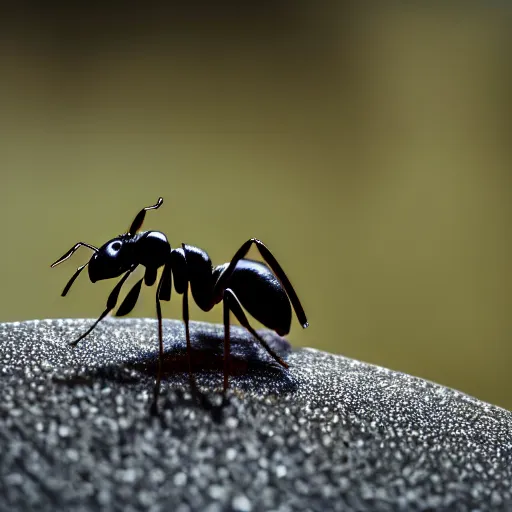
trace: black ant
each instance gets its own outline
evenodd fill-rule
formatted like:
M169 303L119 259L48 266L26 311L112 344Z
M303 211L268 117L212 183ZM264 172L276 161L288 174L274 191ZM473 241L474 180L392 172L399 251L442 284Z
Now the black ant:
M164 200L160 197L155 205L143 208L136 216L127 232L112 239L99 248L80 241L50 266L53 268L68 259L79 247L84 246L95 251L90 260L78 268L63 290L62 296L66 295L79 274L87 266L91 282L123 276L109 295L105 310L89 329L69 345L74 346L91 332L116 306L121 288L127 279L140 264L145 267L144 276L132 288L117 311L115 316L124 316L131 312L137 302L143 281L150 287L156 282L158 269L164 267L156 291L156 306L158 321L159 353L158 369L151 411L156 414L162 374L163 350L162 317L160 301L170 301L173 275L175 292L183 295L183 318L185 326L189 377L191 384L195 383L192 373L189 325L188 290L190 284L193 299L205 313L222 301L224 309L223 317L225 330L224 351L224 394L228 387L230 343L230 312L234 313L240 324L246 328L281 366L288 368L287 364L250 325L242 307L261 323L281 336L288 334L291 326L291 302L302 328L308 327L306 316L298 297L284 271L269 250L260 240L253 238L244 243L229 262L214 268L208 255L204 250L187 244L172 250L166 236L158 231L139 232L148 210L158 209ZM268 265L244 258L253 243L257 248Z

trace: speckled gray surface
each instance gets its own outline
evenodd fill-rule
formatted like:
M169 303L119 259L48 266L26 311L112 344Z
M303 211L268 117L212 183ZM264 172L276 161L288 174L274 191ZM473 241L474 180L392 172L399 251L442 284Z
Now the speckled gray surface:
M306 349L292 351L283 340L265 335L290 362L290 371L283 370L252 343L243 330L234 329L234 362L229 400L220 417L195 403L188 391L183 352L183 329L180 322L165 321L166 346L170 356L161 401L162 417L153 419L148 413L156 352L156 323L152 320L107 320L74 350L65 345L90 324L91 320L58 320L0 324L0 506L2 510L175 510L180 512L230 510L512 510L512 414L452 390L413 377L322 352ZM215 400L221 384L222 327L208 324L192 324L195 366L210 368L197 376L202 388Z

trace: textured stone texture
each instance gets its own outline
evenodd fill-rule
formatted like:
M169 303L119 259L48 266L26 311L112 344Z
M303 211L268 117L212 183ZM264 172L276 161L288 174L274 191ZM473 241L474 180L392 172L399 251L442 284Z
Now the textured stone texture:
M157 351L156 324L154 320L106 320L74 350L65 345L90 325L91 320L55 320L0 324L0 505L2 510L175 510L182 512L193 510L512 510L512 413L420 379L334 355L308 349L292 351L286 341L265 331L265 337L289 362L290 370L283 370L240 329L233 328L233 373L228 403L222 410L205 408L192 399L188 389L183 348L184 331L180 322L165 321L166 349L169 355L161 400L161 418L152 417L148 414ZM197 323L192 325L195 364L201 388L215 404L220 402L223 327Z

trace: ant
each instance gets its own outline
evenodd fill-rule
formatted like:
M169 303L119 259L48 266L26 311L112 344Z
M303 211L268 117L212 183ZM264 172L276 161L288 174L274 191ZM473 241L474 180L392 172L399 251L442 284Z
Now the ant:
M78 268L65 287L61 295L65 297L78 276L87 265L91 282L123 276L109 295L104 311L88 330L69 344L74 347L84 338L116 307L122 286L139 265L145 267L144 276L133 286L116 312L116 316L124 316L131 312L137 302L143 281L148 286L154 285L157 279L157 271L163 267L156 291L156 307L158 322L159 353L158 368L151 409L153 414L157 414L157 401L160 391L164 347L163 342L161 300L170 301L173 275L175 292L183 296L183 319L185 327L189 380L195 386L192 372L189 321L188 290L190 285L192 296L197 305L206 312L222 301L225 333L224 338L224 395L228 387L230 343L230 312L251 333L275 361L287 369L287 364L250 325L243 308L261 323L281 336L289 334L291 323L291 303L301 325L305 328L309 325L300 301L284 271L267 247L258 239L252 238L243 244L228 263L214 267L206 251L190 245L182 243L180 248L172 249L165 235L158 231L140 231L147 211L158 209L164 203L161 196L156 204L142 208L136 216L127 232L112 239L99 248L84 242L78 242L60 258L52 264L52 268L67 260L82 246L95 251L88 262ZM268 266L263 263L243 258L254 243Z

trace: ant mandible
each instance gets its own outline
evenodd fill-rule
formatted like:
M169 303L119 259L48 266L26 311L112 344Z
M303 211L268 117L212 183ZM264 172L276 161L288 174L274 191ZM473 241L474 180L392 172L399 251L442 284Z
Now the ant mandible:
M180 248L172 249L165 235L157 231L140 231L147 211L157 209L164 203L160 196L156 204L143 208L136 216L127 232L112 239L99 248L83 242L78 242L60 258L52 264L52 268L67 260L79 247L84 246L94 251L90 260L78 268L65 287L61 295L65 296L83 269L87 266L91 282L123 276L109 295L105 310L89 329L69 345L75 346L93 330L116 306L122 286L139 265L145 267L144 276L133 286L116 312L116 316L124 316L131 312L137 302L143 281L148 287L156 283L158 269L164 267L156 291L156 307L158 323L159 354L157 375L151 409L153 413L157 414L157 401L160 391L164 347L163 342L161 300L170 301L173 275L175 292L183 296L183 318L185 326L189 380L194 385L191 361L191 345L189 327L188 289L190 284L193 299L204 312L210 311L217 303L223 302L224 338L224 394L228 387L230 343L230 311L237 319L281 366L288 368L287 364L250 325L243 308L266 327L283 336L289 333L291 324L291 303L299 321L303 328L309 327L307 319L298 297L284 271L269 250L260 240L252 238L243 244L228 263L214 267L206 251L184 243ZM257 248L268 265L244 258L253 243Z

